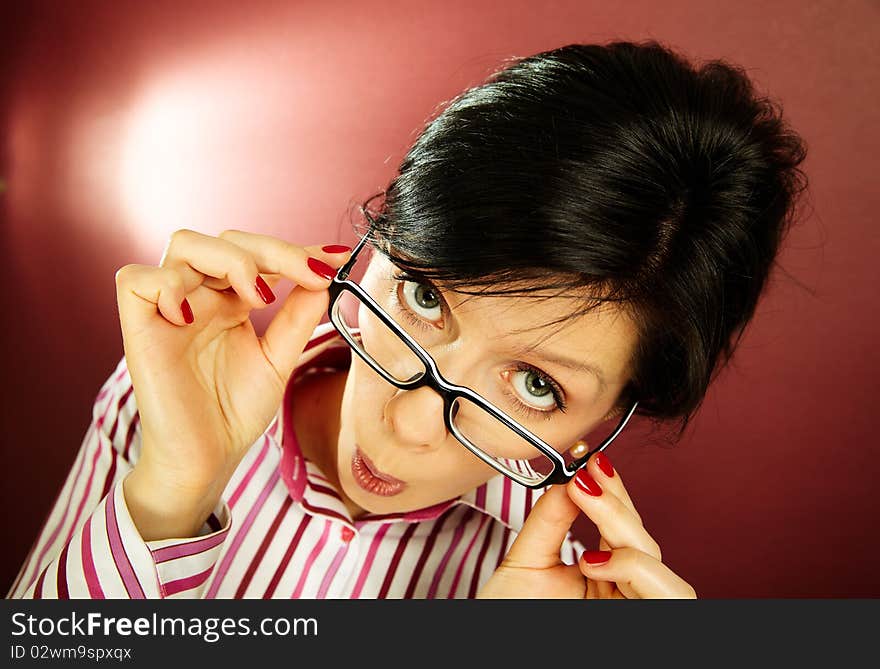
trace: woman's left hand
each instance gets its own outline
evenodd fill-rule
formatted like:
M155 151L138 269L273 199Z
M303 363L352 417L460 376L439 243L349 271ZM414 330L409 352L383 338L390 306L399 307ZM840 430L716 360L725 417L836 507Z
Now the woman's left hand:
M662 563L659 546L645 529L620 477L604 454L598 452L567 485L554 485L539 498L502 563L478 594L478 598L697 598L694 588ZM567 565L560 560L560 549L571 526L581 511L593 521L600 531L599 551L586 551L576 565Z

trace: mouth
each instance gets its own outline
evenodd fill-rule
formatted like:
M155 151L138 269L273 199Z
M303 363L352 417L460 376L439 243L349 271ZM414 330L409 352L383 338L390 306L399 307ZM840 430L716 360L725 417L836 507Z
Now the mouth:
M354 480L364 491L380 496L387 497L395 495L403 491L406 486L404 482L380 471L375 466L360 449L356 444L351 463L351 469Z

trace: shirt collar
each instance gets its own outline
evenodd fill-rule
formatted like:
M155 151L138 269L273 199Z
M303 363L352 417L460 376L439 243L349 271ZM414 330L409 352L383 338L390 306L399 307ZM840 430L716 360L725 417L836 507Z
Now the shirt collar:
M428 507L404 513L390 514L368 514L354 524L337 492L328 484L314 464L305 460L299 447L293 428L293 389L298 380L309 374L347 370L351 360L351 349L330 322L319 324L315 329L288 381L282 406L282 436L274 441L281 452L280 474L292 499L310 510L327 513L353 525L369 522L416 522L435 519L455 505L466 505L490 516L512 531L519 532L533 504L546 488L530 489L515 483L501 474L457 498Z

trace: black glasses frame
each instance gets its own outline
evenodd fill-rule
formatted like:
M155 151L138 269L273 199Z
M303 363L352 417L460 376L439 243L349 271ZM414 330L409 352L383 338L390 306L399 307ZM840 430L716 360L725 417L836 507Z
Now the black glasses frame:
M605 449L621 432L638 406L638 401L634 401L611 434L597 447L568 464L559 452L491 403L469 388L451 383L442 376L433 358L404 330L396 323L370 295L348 277L372 230L372 221L370 228L353 250L349 259L338 271L329 287L330 300L328 310L328 315L332 324L360 357L389 383L402 390L414 390L423 386L429 386L442 397L444 404L444 419L447 430L473 454L504 475L529 488L541 488L551 484L566 483L583 467L592 455ZM547 477L537 483L506 469L459 432L453 421L459 407L458 398L465 398L504 424L534 446L553 462L554 469ZM406 381L397 380L368 355L352 337L340 319L338 305L340 296L346 291L353 293L360 301L412 350L422 363L425 371Z

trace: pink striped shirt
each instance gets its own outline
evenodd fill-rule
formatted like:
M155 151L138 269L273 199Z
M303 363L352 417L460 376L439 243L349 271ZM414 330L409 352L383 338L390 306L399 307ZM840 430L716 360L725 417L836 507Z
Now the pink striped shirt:
M137 461L141 446L139 418L124 357L96 397L92 420L73 466L7 597L33 598L473 598L504 557L541 490L529 490L499 475L461 497L409 513L366 515L353 522L338 493L314 463L303 457L291 426L296 382L306 374L348 369L351 351L330 323L319 324L290 378L280 413L248 451L198 536L144 542L131 520L122 491L122 481ZM570 535L561 547L561 559L573 565L584 547Z

